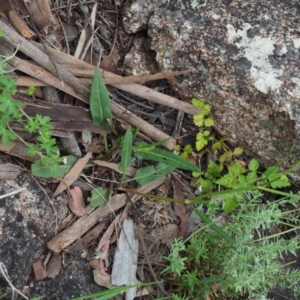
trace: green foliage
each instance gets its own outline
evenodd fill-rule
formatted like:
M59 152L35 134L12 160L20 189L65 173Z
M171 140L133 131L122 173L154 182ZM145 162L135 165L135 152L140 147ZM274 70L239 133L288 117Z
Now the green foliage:
M185 245L183 241L184 240L175 240L170 253L168 257L162 256L165 260L169 261L170 264L162 271L162 274L167 272L170 273L180 276L183 271L184 271L185 267L185 260L187 260L187 257L182 257L181 254L182 251L185 250Z
M163 177L171 173L176 167L171 166L163 163L159 163L156 167L152 166L148 166L143 168L138 169L135 175L134 180L138 182L140 185L144 185L148 183Z
M100 206L104 204L108 197L108 190L107 188L99 187L94 189L91 192L91 198L90 196L87 200L90 202L91 206L96 207Z
M282 224L288 225L283 218L290 212L282 212L280 208L286 204L296 207L300 196L284 198L273 202L263 203L261 199L263 194L258 191L247 193L247 202L242 203L239 209L221 229L235 240L234 244L230 243L215 229L208 226L203 226L186 241L178 240L173 244L170 254L166 259L169 263L162 273L170 273L174 279L174 284L178 287L176 295L181 299L189 294L189 299L210 299L232 297L231 299L240 299L240 296L247 296L252 299L259 299L266 296L271 289L277 286L281 288L291 288L295 294L295 299L299 298L298 282L300 278L300 272L286 268L278 262L283 254L289 252L295 255L296 251L300 246L300 237L296 235L288 240L282 237L285 232L278 231L274 236L264 236L269 232ZM298 230L292 224L289 230ZM292 220L299 223L296 216Z
M90 98L90 108L92 119L94 124L106 126L106 127L110 126L112 118L112 114L110 108L110 102L109 95L101 74L98 68L96 68L95 71L92 82Z
M150 147L150 148L143 144L143 145L135 147L134 149L135 153L138 158L160 162L174 167L177 168L190 171L200 172L200 169L196 166L183 158L173 153L163 150L155 148Z
M83 297L78 297L70 299L71 300L84 300L88 299L101 300L108 300L113 298L117 296L134 287L141 286L145 286L148 284L142 284L138 285L132 285L117 287L103 291L90 294L82 296Z
M75 163L77 160L77 158L73 156L65 156L67 157L62 157L59 162L59 163L55 169L53 169L53 167L49 165L43 165L41 161L42 160L38 160L33 164L31 169L34 176L46 178L54 177L63 178Z
M51 138L51 131L53 127L50 123L50 118L46 116L37 115L33 117L28 116L22 109L22 102L13 99L12 97L17 91L15 80L12 76L6 75L6 63L15 53L12 56L8 57L1 56L2 61L0 63L0 135L3 146L8 147L11 141L18 139L22 141L28 148L28 155L39 155L40 159L41 165L51 165L54 170L59 161L59 151L55 139ZM26 142L20 137L10 128L9 123L12 121L18 121L24 124L24 129L30 133L37 133L38 135L37 140L35 144L30 144Z
M122 151L121 156L121 162L119 166L119 171L124 173L128 167L132 159L132 148L133 136L130 125L128 127L124 136Z
M243 153L242 147L237 147L232 150L226 144L227 137L216 140L213 134L208 129L208 124L214 124L210 120L209 115L211 110L210 106L202 101L196 99L192 99L192 103L201 110L200 114L194 115L194 124L199 127L199 132L196 137L195 150L209 151L212 154L213 160L209 162L206 170L193 172L193 176L197 179L197 183L200 187L203 193L210 192L218 188L225 189L231 189L236 190L242 188L242 192L231 192L224 195L220 200L223 204L223 208L226 213L229 213L236 209L245 198L244 193L252 188L264 187L273 189L279 189L289 186L290 182L286 174L281 172L278 167L272 166L263 172L259 172L259 164L257 160L251 160L248 166L242 161L236 158ZM185 159L194 151L190 144L183 149L183 151L180 156ZM208 123L204 121L209 120Z
M194 124L200 128L200 130L196 137L196 150L199 151L203 149L208 143L208 142L211 137L211 132L205 128L211 127L214 125L214 121L209 117L208 116L211 110L211 109L210 105L204 103L204 102L194 98L192 100L192 104L197 107L201 109L199 114L195 114L193 118L194 120Z
M36 89L37 88L33 85L34 86L30 86L27 91L27 94L30 96L32 96L34 93Z

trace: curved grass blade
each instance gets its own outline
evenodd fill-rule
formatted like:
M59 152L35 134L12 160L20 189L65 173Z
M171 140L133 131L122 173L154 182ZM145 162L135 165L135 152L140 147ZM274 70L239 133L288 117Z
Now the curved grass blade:
M90 109L93 123L97 125L109 126L109 123L112 118L112 114L110 108L110 102L109 95L101 74L98 68L96 68L95 71L92 82L90 98Z
M185 170L198 172L201 173L201 170L195 165L181 157L173 153L164 150L153 148L155 149L140 149L135 152L136 156L141 159L144 159L151 160L163 163L173 167Z
M202 220L205 223L210 226L212 230L213 230L227 241L230 245L234 246L236 243L236 241L229 235L225 232L211 220L202 212L199 210L195 208L194 211Z

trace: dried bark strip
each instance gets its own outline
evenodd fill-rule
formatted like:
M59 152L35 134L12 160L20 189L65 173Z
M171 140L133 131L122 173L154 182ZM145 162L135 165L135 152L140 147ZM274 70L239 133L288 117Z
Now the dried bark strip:
M162 72L150 75L140 75L123 77L117 75L111 76L112 73L105 71L101 69L101 70L105 84L113 85L114 84L127 84L134 83L151 81L163 79L186 74L193 72L193 70L179 71ZM43 82L29 77L23 76L18 76L16 80L18 85L23 86L29 86L34 84L38 86L47 86L47 84ZM77 69L79 70L74 72L78 75L80 71L83 78L79 78L79 80L87 84L91 84L93 80L91 80L94 74L94 68L91 68L87 70Z
M78 80L75 76L65 69L58 64L53 62L48 55L36 47L29 41L26 40L13 29L2 20L0 18L0 26L3 30L4 34L3 40L8 42L9 44L19 48L19 50L35 61L44 68L52 74L61 78L66 83L73 87L76 93L80 94L89 95L89 88Z
M93 226L102 219L106 217L111 213L123 207L127 203L126 194L118 194L110 198L107 204L100 207L93 211L90 215L79 218L78 220L65 230L56 236L47 243L48 248L53 251L57 253L67 247L79 238ZM143 186L136 191L143 193L147 193L161 185L164 181L164 179L160 179ZM133 195L132 200L134 203L142 197L138 195Z
M28 12L35 25L38 27L40 31L46 34L48 34L49 28L51 26L55 27L57 29L59 25L58 26L58 22L55 17L54 17L50 8L50 1L30 0L32 1L26 1L26 4L28 8Z
M4 152L13 156L18 157L25 160L32 162L34 162L40 158L38 155L31 156L27 154L27 150L28 150L27 146L23 144L24 143L17 141L13 141L15 142L10 142L10 143L9 147L4 147L0 142L0 151Z
M191 104L153 90L141 85L132 83L134 84L111 84L115 87L133 94L145 99L179 110L192 115L199 113L199 109L195 107ZM77 76L87 77L91 78L94 72L95 66L91 65L72 56L50 48L47 48L47 50L52 59L65 68L74 75ZM103 77L110 78L122 78L122 77L107 71L101 70Z
M9 18L12 24L24 38L30 39L35 36L35 34L27 25L23 20L19 14L13 9L8 12Z

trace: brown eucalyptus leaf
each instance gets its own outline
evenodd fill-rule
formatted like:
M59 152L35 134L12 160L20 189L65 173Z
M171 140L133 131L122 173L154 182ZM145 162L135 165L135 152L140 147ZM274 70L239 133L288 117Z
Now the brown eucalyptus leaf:
M90 152L88 152L84 157L79 159L75 164L65 176L63 180L62 180L54 193L54 197L58 196L61 193L75 181L79 176L85 166L88 162L91 157L92 157L92 153Z
M79 187L75 186L74 188L70 190L71 197L69 198L68 203L70 210L77 216L83 216L87 215L87 210L86 212L85 204L82 191Z
M39 260L33 263L33 267L34 275L36 280L42 280L46 278L47 276L46 268L42 261L43 260Z

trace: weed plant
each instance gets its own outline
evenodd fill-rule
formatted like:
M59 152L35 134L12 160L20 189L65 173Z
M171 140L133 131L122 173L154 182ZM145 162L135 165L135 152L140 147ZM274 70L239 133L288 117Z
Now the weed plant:
M295 295L295 299L299 299L300 293L299 285L300 271L289 269L287 265L281 265L280 260L289 252L295 255L300 246L300 237L296 235L290 239L284 239L284 233L291 231L295 231L297 228L287 224L299 223L296 217L291 216L291 211L282 212L281 207L288 204L296 207L297 198L293 197L283 198L273 202L263 203L261 199L263 195L259 190L247 193L247 201L243 202L238 209L221 228L227 234L233 238L235 242L231 244L208 226L204 225L186 240L178 240L173 244L170 254L164 258L169 264L162 272L167 273L172 280L177 291L172 294L172 299L223 299L227 297L231 299L240 299L244 296L248 296L248 299L264 299L272 288L277 287L291 289ZM272 230L279 230L282 225L291 227L285 231L269 235ZM211 217L215 214L215 209L210 210Z

